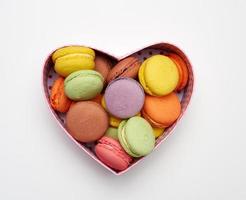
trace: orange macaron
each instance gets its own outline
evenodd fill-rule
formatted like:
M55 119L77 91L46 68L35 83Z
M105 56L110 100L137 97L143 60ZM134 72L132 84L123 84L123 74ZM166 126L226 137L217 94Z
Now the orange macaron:
M144 105L142 111L142 116L154 127L163 128L167 127L171 125L176 121L179 116L181 112L181 105L177 95L173 92L168 95L160 97L150 96L151 95L146 95Z
M179 92L180 91L187 85L188 79L188 74L189 74L186 63L184 61L179 55L172 53L171 53L167 55L176 65L179 73L179 81L175 90L175 91Z
M59 78L55 80L52 87L50 97L50 103L53 109L60 112L64 113L67 112L72 102L65 94L64 89L64 78L60 77Z

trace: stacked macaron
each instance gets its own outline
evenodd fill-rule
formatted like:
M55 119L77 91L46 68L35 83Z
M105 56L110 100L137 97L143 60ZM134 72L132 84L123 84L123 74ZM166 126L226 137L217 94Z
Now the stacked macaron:
M132 55L120 61L113 66L114 62L111 58L90 48L81 46L68 46L56 50L52 55L55 71L59 76L54 82L51 90L50 101L52 108L58 112L66 113L66 118L65 122L66 128L70 135L79 142L84 143L96 142L94 152L101 161L113 169L119 171L126 169L134 160L147 155L152 152L155 146L155 139L164 133L164 129L172 125L178 118L181 112L181 105L176 92L180 92L186 85L188 81L188 70L186 64L179 55L172 53L165 55L154 55L148 58L143 62L136 56Z

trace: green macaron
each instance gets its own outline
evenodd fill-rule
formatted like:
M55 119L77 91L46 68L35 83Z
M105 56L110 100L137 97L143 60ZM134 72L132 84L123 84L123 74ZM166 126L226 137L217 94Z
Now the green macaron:
M104 79L101 74L93 70L80 70L70 74L65 80L64 84L64 88L66 96L74 101L87 100L94 98L96 96L102 91L103 87Z
M147 155L154 149L155 143L155 139L151 125L143 118L141 117L136 116L126 120L122 121L119 126L118 131L118 137L121 144L125 151L130 155L134 157L141 157Z
M105 135L106 136L107 136L116 140L118 140L118 129L113 127L109 127L106 132Z

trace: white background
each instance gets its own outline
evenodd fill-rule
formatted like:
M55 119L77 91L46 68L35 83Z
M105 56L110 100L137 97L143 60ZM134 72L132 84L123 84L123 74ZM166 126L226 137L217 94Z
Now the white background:
M113 199L122 200L129 199L206 200L231 199L246 200L246 130L245 126L246 102L246 78L245 50L246 42L246 0L197 0L191 1L163 0L135 1L131 0L71 1L0 0L0 75L1 94L0 137L0 200L19 199L53 199ZM195 90L191 104L184 118L170 137L153 153L146 159L127 173L119 177L112 174L97 164L68 139L49 112L42 95L41 76L42 65L48 53L57 47L68 44L82 44L104 49L119 56L151 43L165 41L176 44L184 50L193 64L196 77Z

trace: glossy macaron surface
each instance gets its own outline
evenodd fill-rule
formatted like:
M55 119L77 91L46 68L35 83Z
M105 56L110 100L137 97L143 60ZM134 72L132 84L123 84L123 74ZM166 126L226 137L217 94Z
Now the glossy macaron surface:
M82 46L65 46L67 47L63 47L58 49L52 54L52 59L54 63L57 59L67 55L74 54L74 53L81 54L88 54L86 55L93 57L91 58L95 58L95 54L94 50L93 50L90 48Z

